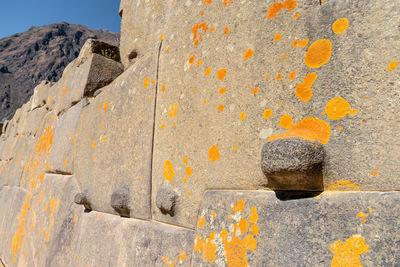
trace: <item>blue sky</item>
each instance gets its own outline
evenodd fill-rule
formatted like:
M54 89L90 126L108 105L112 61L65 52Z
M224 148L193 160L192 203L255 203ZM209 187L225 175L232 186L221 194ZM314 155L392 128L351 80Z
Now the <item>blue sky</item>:
M17 33L23 32L27 30L32 26L41 26L64 21L73 24L80 24L93 29L106 29L113 32L120 32L120 19L118 12L120 0L3 0L0 6L0 38L2 38Z

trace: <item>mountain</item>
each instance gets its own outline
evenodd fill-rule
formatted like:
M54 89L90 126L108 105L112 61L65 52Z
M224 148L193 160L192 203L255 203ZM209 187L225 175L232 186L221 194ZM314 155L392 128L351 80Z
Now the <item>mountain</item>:
M88 38L98 39L117 46L119 45L119 33L114 33L103 30L93 30L81 25L73 24L64 22L38 27L31 27L28 31L0 39L0 121L10 118L19 107L28 100L33 93L33 88L43 80L56 81L60 78L65 67L73 60L77 57L81 48Z

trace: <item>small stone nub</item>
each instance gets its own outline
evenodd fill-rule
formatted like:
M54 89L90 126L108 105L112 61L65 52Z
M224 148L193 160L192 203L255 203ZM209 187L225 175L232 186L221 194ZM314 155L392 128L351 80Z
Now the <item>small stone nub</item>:
M125 186L118 189L112 193L111 198L111 205L114 210L122 217L130 217L129 198L129 188Z
M88 197L86 193L77 193L74 198L74 202L77 204L82 205L84 205L85 209L88 210L92 210L91 207L90 203L88 199Z
M166 182L159 188L156 197L156 205L159 210L164 214L168 214L173 217L175 213L175 206L178 198L178 194L177 193L172 187L169 183Z

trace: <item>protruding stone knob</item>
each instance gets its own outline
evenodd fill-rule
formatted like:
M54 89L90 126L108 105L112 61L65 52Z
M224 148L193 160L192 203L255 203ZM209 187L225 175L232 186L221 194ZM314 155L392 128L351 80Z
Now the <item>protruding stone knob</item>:
M159 188L156 197L156 205L160 211L164 214L169 214L170 216L174 216L175 210L175 206L178 198L178 194L177 193L171 185L167 182L166 182Z
M130 217L129 198L129 188L127 187L122 187L115 191L111 196L111 205L114 210L122 217Z
M76 204L83 205L87 211L91 211L92 210L90 202L88 198L88 197L87 193L77 193L74 198L74 201Z
M274 190L287 190L310 191L323 191L322 171L322 167L325 157L325 151L322 144L305 140L301 138L282 138L273 140L265 144L262 150L262 170L268 180L268 187Z

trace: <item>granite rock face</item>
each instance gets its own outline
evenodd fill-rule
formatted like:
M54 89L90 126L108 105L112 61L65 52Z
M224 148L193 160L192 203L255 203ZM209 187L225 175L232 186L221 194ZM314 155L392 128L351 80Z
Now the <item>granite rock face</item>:
M86 43L79 56L66 67L59 82L40 82L29 101L19 108L8 122L4 123L0 143L0 258L6 266L354 266L396 266L399 261L399 175L398 94L400 41L396 18L400 17L400 4L395 1L288 0L248 1L225 0L151 1L122 0L119 13L122 18L120 64L116 47L92 40ZM7 68L0 68L0 79L10 79Z

